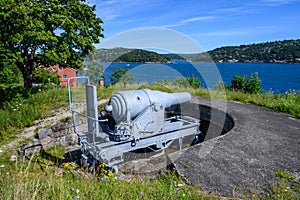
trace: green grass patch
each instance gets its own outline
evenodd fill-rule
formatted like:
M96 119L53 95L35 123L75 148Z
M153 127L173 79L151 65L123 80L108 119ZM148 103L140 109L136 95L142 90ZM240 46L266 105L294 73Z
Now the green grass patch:
M20 99L11 101L5 103L4 109L0 109L0 140L1 140L0 144L6 143L9 140L13 139L19 131L20 132L24 127L33 126L34 120L41 119L55 115L54 110L62 106L67 106L67 92L66 88L53 88L55 89L42 90L36 94L32 94L29 98L25 99Z
M62 173L57 173L57 166L53 161L49 161L41 156L35 155L30 160L16 161L10 161L10 167L7 171L6 163L0 170L0 184L1 190L0 195L0 199L89 199L150 199L220 199L219 197L205 194L200 192L198 188L187 184L173 172L169 171L161 174L158 178L150 180L138 175L114 175L109 173L105 176L96 176L89 174L81 168L76 168L75 163L65 163L61 165Z

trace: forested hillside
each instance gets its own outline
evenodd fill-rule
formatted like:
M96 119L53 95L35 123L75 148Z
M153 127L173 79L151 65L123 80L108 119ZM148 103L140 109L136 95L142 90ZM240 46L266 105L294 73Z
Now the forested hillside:
M148 51L139 49L115 48L109 49L98 49L94 54L94 58L99 61L103 62L138 62L142 63L149 62L158 62L163 63L170 62L170 60L183 60L209 62L213 61L216 62L253 62L276 63L300 63L300 39L296 40L288 40L269 42L245 45L235 46L229 46L217 48L213 50L201 53L191 54L159 54L155 52Z
M132 49L117 47L118 48L106 49L102 48L97 50L94 54L94 59L98 60L102 62L138 62L143 63L150 62L165 63L170 62L170 59L164 55L163 54L159 54L155 52L148 51L140 49Z
M192 61L209 61L210 57L209 59L208 54L214 62L265 62L270 63L268 62L296 63L300 63L300 39L296 40L285 40L281 41L269 42L254 44L235 46L231 46L221 47L207 52L194 55L187 57Z

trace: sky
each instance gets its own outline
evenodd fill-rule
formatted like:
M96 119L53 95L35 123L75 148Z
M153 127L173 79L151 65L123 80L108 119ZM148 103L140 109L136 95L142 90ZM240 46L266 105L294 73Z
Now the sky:
M300 0L234 0L232 1L224 0L124 0L90 0L88 4L96 4L96 13L103 21L104 34L105 38L100 39L100 44L95 44L96 48L109 48L118 46L139 48L141 47L157 49L168 52L176 51L176 53L197 53L202 50L205 51L224 46L230 46L291 39L300 39ZM164 43L172 44L172 47L156 45L162 43L162 41L168 41ZM201 48L195 48L189 45L184 46L183 44L193 43ZM152 37L147 44L143 43L148 37Z

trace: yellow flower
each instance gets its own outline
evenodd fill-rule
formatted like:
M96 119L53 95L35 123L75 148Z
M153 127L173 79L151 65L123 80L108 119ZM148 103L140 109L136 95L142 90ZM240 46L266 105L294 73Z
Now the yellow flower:
M184 193L183 192L182 197L185 197L187 195Z
M63 164L63 168L68 168L70 165L70 163L68 162L64 163Z
M71 166L73 170L76 169L76 164L77 163L73 162L72 161Z
M108 176L109 178L113 178L114 176L115 175L111 172L108 172Z

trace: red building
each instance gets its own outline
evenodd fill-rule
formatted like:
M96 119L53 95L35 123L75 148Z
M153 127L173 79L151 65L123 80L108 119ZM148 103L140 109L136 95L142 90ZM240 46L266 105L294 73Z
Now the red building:
M76 70L71 68L65 68L59 67L59 66L57 63L56 65L48 67L47 69L51 70L52 72L56 72L60 77L60 82L62 86L67 86L68 84L68 78L75 77L76 77ZM70 82L71 87L76 87L76 80L74 79L73 78Z

